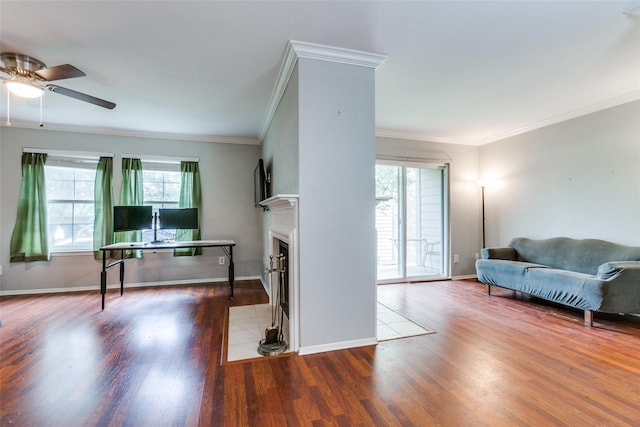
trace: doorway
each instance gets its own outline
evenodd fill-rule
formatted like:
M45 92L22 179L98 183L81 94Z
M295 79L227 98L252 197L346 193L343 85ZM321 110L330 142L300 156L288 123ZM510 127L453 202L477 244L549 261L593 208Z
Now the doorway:
M447 254L448 240L447 219L448 193L447 182L448 170L447 165L421 165L379 161L376 165L376 202L377 264L377 283L385 283L441 279L447 277L449 262Z

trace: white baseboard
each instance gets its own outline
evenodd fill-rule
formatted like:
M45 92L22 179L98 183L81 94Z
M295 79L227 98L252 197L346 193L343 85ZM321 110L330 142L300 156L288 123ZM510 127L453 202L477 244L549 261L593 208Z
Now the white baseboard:
M372 345L376 345L378 341L375 337L365 339L346 341L319 345L313 346L303 346L299 348L298 353L300 355L306 355L325 352L345 349L365 346Z
M99 293L100 289L99 285L93 285L91 286L68 287L56 288L35 289L21 290L12 290L0 291L0 296L32 295L35 294L47 294L62 293L84 291L95 291ZM134 288L156 286L196 285L200 284L228 282L228 278L203 278L201 279L191 279L154 282L125 283L123 288ZM244 276L240 277L236 277L234 281L235 285L238 281L260 280L260 276ZM107 285L107 289L120 289L120 283Z
M458 276L454 276L453 275L452 280L460 280L473 279L477 279L477 275L462 275Z

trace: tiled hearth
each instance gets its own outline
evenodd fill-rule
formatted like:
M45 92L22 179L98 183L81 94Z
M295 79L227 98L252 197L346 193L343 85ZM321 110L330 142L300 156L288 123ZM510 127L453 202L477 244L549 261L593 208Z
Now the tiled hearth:
M265 339L265 329L271 326L272 322L272 313L270 304L259 304L246 306L230 307L229 312L229 318L227 354L227 362L262 357L257 350L260 340ZM283 333L285 341L288 343L288 322L285 316L285 322L283 322Z
M265 337L265 328L271 326L272 320L271 304L266 304L232 307L229 311L229 319L227 357L227 362L263 357L257 351L259 341ZM377 303L377 340L382 341L427 334L435 332L416 324L382 304ZM284 339L288 342L289 331L286 325L289 323L285 321L283 329ZM292 351L288 348L287 352Z

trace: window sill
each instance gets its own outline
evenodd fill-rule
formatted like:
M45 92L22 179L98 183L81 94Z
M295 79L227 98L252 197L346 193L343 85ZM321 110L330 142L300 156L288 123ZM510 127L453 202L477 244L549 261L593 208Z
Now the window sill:
M76 256L89 255L93 255L93 251L88 249L78 249L80 250L76 250L54 251L50 251L50 256L53 257Z

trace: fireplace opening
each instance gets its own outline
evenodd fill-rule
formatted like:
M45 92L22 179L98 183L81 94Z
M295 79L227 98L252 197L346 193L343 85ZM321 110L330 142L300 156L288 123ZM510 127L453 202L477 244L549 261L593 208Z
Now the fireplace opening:
M280 276L282 293L280 300L281 302L281 306L285 314L289 319L289 255L288 251L289 247L288 243L278 239L278 250L279 254L283 256L284 260L284 265L286 273Z

